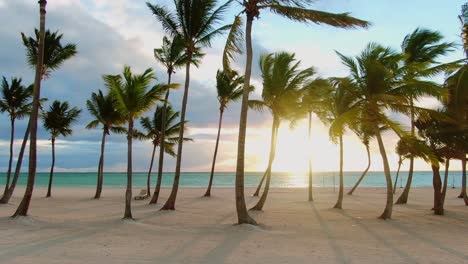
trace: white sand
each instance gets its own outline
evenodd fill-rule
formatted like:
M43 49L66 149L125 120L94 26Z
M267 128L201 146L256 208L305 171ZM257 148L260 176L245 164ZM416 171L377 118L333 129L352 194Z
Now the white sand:
M93 188L53 188L53 198L42 198L46 189L36 188L30 211L30 217L13 220L8 217L14 212L24 189L19 189L10 205L0 205L0 263L192 263L363 263L468 263L468 207L459 199L455 198L459 190L450 189L447 196L445 216L433 216L430 210L432 201L432 188L413 189L410 195L410 205L395 206L393 220L383 221L376 218L381 212L385 201L384 189L361 188L352 196L345 196L344 210L331 209L337 196L332 189L315 189L315 203L306 202L306 189L273 189L265 207L265 212L251 214L263 225L259 227L233 225L236 221L233 189L213 189L213 198L200 198L205 189L180 189L176 211L158 211L160 205L152 206L147 204L148 200L133 202L133 214L137 221L122 221L124 201L124 188L104 189L102 199L97 201L90 198L94 193ZM258 199L248 196L247 201L251 206ZM170 190L164 189L162 198L163 202ZM251 194L253 190L246 190L246 194Z

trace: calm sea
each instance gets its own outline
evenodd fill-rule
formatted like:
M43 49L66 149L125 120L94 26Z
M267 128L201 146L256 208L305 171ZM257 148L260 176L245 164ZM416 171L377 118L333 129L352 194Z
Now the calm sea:
M96 185L96 173L68 173L55 173L53 186L77 187L92 187ZM272 176L271 186L276 187L303 187L307 186L307 173L287 173L275 172ZM203 187L207 186L209 178L209 173L205 172L186 172L181 174L180 185L184 187ZM339 182L338 172L316 172L314 175L314 181L313 185L317 187L329 187L338 186ZM383 172L370 172L364 179L360 186L367 187L385 187L385 178ZM126 173L104 173L104 186L117 187L126 186ZM227 172L223 173L216 173L213 185L216 187L230 187L234 186L235 176L235 172ZM419 171L414 173L412 185L418 187L428 187L432 186L432 172L427 171ZM262 172L247 172L245 175L245 187L256 187L263 174ZM352 187L361 175L361 172L344 172L344 182L346 187ZM147 173L138 172L133 174L133 185L136 187L144 187L146 184L146 179ZM448 185L458 187L461 185L461 171L454 171L449 174ZM38 173L35 182L35 186L47 186L49 173ZM164 173L162 183L163 187L168 187L172 186L174 173ZM402 171L398 181L398 186L402 183L404 186L407 176L407 172ZM23 173L20 177L18 183L20 185L26 185L27 175ZM5 175L3 172L0 176L0 184L4 185L5 179ZM157 173L152 173L152 185L154 185L157 177ZM393 179L395 179L395 172L392 172Z

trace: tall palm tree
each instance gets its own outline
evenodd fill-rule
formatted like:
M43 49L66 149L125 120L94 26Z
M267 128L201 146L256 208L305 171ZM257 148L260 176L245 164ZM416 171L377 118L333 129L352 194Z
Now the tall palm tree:
M318 78L305 85L306 86L302 89L303 93L302 100L302 106L306 109L308 117L308 136L309 148L311 147L311 143L312 137L311 133L312 125L312 113L316 113L317 115L321 115L325 110L326 112L328 98L332 91L332 87L329 81L330 80ZM312 164L311 149L309 149L308 176L308 201L313 201L313 191L312 184L313 186Z
M104 95L100 89L97 94L93 92L90 99L86 101L87 108L90 113L95 119L90 122L86 127L86 129L91 129L95 128L101 124L103 132L102 135L100 156L98 165L97 184L94 199L99 199L101 195L103 183L104 154L105 150L106 136L110 134L111 131L118 133L125 133L125 129L120 126L125 121L122 116L121 112L117 111L117 102L114 96L110 93Z
M103 77L106 85L117 101L117 108L125 119L128 125L127 132L127 144L128 148L127 157L127 185L125 199L125 210L123 218L126 219L132 219L131 205L132 193L132 142L134 135L134 120L139 117L147 111L160 99L163 92L170 87L167 85L157 84L151 87L151 83L154 78L154 74L152 69L147 69L141 74L133 74L129 66L125 66L122 75L106 75Z
M345 126L352 126L350 120L345 120L348 122L342 122L344 119L339 118L347 113L352 107L352 105L356 99L353 95L351 88L353 82L348 78L340 78L332 81L334 87L334 91L330 97L329 110L328 118L330 123L330 132L329 130L330 137L334 142L338 141L340 149L339 175L340 179L339 188L339 193L337 201L333 208L342 209L342 205L344 193L343 162L344 164L343 149L344 149L343 138Z
M171 76L175 73L175 69L183 67L185 64L186 57L184 52L184 48L182 40L179 36L175 36L171 41L166 35L163 39L163 43L162 47L158 49L154 49L154 56L156 60L166 68L167 76L168 76L167 83L171 85ZM158 177L157 182L160 183L162 182L162 176L164 160L165 146L164 144L160 146L159 158L158 173ZM170 90L167 90L164 100L164 106L161 117L161 120L166 120L166 108L168 103ZM158 201L160 189L160 184L156 186L152 199L151 198L150 204L156 204ZM161 141L164 142L165 140L165 134L161 134ZM164 121L162 124L161 131L165 131L165 125ZM196 60L193 61L196 63Z
M174 146L178 141L178 136L181 125L176 120L179 116L179 112L175 112L170 105L164 106L160 106L158 105L155 111L152 119L145 117L140 118L140 123L144 130L144 133L139 132L139 138L148 139L152 141L153 147L149 169L147 177L147 193L150 194L150 190L151 174L154 161L155 152L157 147L164 148L165 153L169 154L170 156L175 157ZM159 193L161 185L161 179L163 178L158 177L156 188L157 193ZM184 141L190 141L190 138L184 138ZM162 131L163 127L165 130L164 134ZM163 117L164 115L165 121L163 122Z
M244 193L244 172L245 146L249 92L252 67L253 50L252 49L252 28L254 19L260 17L260 12L266 10L291 20L303 23L325 24L335 27L345 28L362 27L367 27L370 23L351 17L348 13L340 14L336 14L315 10L307 9L312 2L308 0L300 1L281 0L277 1L267 1L247 0L240 3L242 7L242 11L235 18L224 49L223 62L224 70L229 71L231 67L229 61L236 57L243 49L242 39L245 34L246 63L244 76L245 78L244 83L240 119L238 143L236 174L236 206L238 218L238 223L257 224L249 215L246 208ZM245 33L242 30L243 23L240 14L245 13L246 17Z
M276 153L276 147L278 131L282 119L290 119L293 115L295 110L300 107L301 94L301 89L306 83L310 82L310 78L315 74L314 68L299 69L300 61L297 61L294 54L283 52L262 55L259 62L262 75L263 83L262 100L250 100L249 104L251 108L261 111L265 109L269 110L273 117L271 142L270 151L264 190L262 195L258 202L251 210L262 210L268 195L271 178L271 172Z
M55 142L57 137L61 135L64 137L70 136L72 133L71 125L76 122L81 110L77 109L76 107L70 108L68 101L63 102L55 101L53 102L48 111L44 112L42 116L44 122L43 125L46 130L50 132L51 136L52 150L52 162L50 170L49 182L46 197L51 197L51 190L52 186L53 176L55 161Z
M211 191L213 180L216 160L221 130L223 114L229 103L240 99L242 95L242 86L244 79L236 73L232 72L228 75L227 73L218 70L216 76L216 84L218 99L220 105L219 110L219 119L217 136L216 140L214 153L210 175L208 187L204 195L206 197L211 196Z
M442 42L443 37L439 32L418 28L414 31L405 37L401 46L404 57L402 61L404 74L403 79L408 83L412 83L434 75L454 66L451 64L441 64L436 60L453 50L454 44L452 43ZM418 99L423 96L428 96L441 97L441 93L442 89L438 89L437 85L431 85L428 81L427 85L420 86L410 85L406 88L405 93L408 97L412 107ZM409 169L406 186L397 201L396 204L406 204L407 202L412 181L414 166L414 157L409 157ZM416 137L415 127L414 123L417 117L414 109L409 112L411 125L411 135Z
M22 81L21 78L11 78L11 84L8 83L7 79L3 77L1 86L2 92L1 90L2 95L0 99L0 112L7 112L10 118L11 129L10 142L10 148L9 146L10 154L5 187L3 195L5 195L10 187L10 180L13 157L14 138L15 132L15 119L21 119L27 116L30 110L30 103L29 101L32 95L33 86L26 87L21 84Z
M174 181L171 193L161 210L175 210L175 204L178 190L182 157L182 150L183 144L185 119L190 81L190 67L193 62L194 54L201 54L201 48L209 46L215 38L230 29L231 25L226 25L216 28L223 20L223 15L233 0L230 0L216 8L218 1L214 0L194 1L196 0L174 0L175 12L172 12L165 7L159 5L147 3L147 5L151 10L155 16L161 23L165 31L174 38L176 36L180 38L185 48L186 64L186 73L183 99L181 113L181 127L179 137Z

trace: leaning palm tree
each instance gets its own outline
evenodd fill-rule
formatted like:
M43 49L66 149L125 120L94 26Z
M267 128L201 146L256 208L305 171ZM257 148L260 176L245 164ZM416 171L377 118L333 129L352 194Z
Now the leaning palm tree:
M58 68L65 61L76 54L76 49L63 49L69 45L54 45L55 49L53 52L45 52L49 45L46 36L45 21L47 0L39 0L40 25L38 33L35 40L31 38L23 39L23 42L26 48L28 61L29 65L35 69L35 75L33 93L33 100L32 104L29 124L25 134L25 138L29 137L26 134L30 133L29 157L28 172L28 178L25 193L13 217L27 215L34 186L37 162L37 122L39 115L41 80L45 77L44 73L44 69L49 69L49 72ZM18 158L18 164L22 164L22 154Z
M170 87L167 85L157 84L151 87L151 83L154 78L154 74L152 69L147 69L141 74L133 74L129 66L125 66L122 75L106 75L103 77L107 88L109 88L116 100L118 110L122 115L128 124L127 133L127 141L128 145L127 158L127 185L125 199L125 210L123 218L126 219L132 219L131 205L132 193L132 142L134 135L134 120L139 117L152 107L161 97L162 93Z
M447 64L441 64L436 60L453 50L454 44L452 43L442 42L443 37L439 32L418 28L414 31L405 37L401 46L404 56L402 61L403 65L402 69L404 72L403 80L409 84L404 91L410 102L410 105L413 106L417 100L423 96L431 96L440 98L442 89L428 82L422 85L413 85L414 82L420 82L424 79L435 75L456 65L451 63ZM409 157L409 168L406 186L397 201L396 204L405 204L407 203L413 176L414 164L414 157ZM417 136L414 123L417 118L414 108L409 112L412 136Z
M181 127L179 137L174 181L171 193L161 210L175 210L175 204L177 196L180 176L182 157L182 152L184 133L185 117L187 105L190 80L190 68L195 54L201 54L201 48L205 47L210 45L214 38L224 33L230 29L231 25L226 25L216 28L214 28L222 22L223 15L233 0L230 0L216 8L218 1L214 0L197 1L191 0L174 0L175 8L175 12L170 11L165 7L159 5L147 3L147 5L161 24L166 32L173 37L179 37L184 46L186 74L185 81L184 94L182 102L181 117Z
M52 162L50 170L49 182L46 197L51 197L51 190L52 186L54 169L55 161L55 142L57 137L61 135L64 137L70 136L72 133L71 125L76 122L81 110L74 107L70 108L68 101L62 102L56 101L53 102L48 111L42 114L43 121L43 125L46 130L50 132L51 136L52 150Z
M175 158L174 146L178 141L178 136L181 125L176 120L179 116L179 112L175 112L170 105L164 106L160 106L158 105L155 111L152 119L145 117L140 118L140 122L143 129L143 133L139 132L138 138L147 139L152 140L153 147L149 169L147 177L147 194L150 195L150 188L151 176L156 148L164 148L165 153ZM158 177L155 190L159 194L161 186L161 177ZM184 141L190 141L190 138L184 138ZM165 130L164 134L162 131L163 127ZM163 122L163 117L164 115L165 121Z
M302 107L304 107L307 113L308 117L308 137L309 147L310 149L311 145L312 135L311 136L312 122L312 113L316 113L316 115L320 115L327 110L328 99L332 91L332 87L329 81L330 80L318 78L306 84L302 90L303 94L302 99ZM313 182L312 167L312 163L311 150L309 149L308 176L308 200L313 202L313 192L312 188Z
M219 116L218 131L216 140L214 153L210 175L208 187L204 195L206 197L211 196L211 191L213 180L216 160L221 130L223 114L225 110L230 102L235 101L241 98L242 94L242 85L244 81L243 77L239 76L236 72L231 72L229 75L222 71L218 70L216 76L216 84L218 99L220 105L219 110Z
M101 195L103 183L104 154L105 150L106 136L110 134L111 131L118 133L125 133L125 129L119 126L125 121L122 116L121 112L117 111L117 102L114 96L110 92L105 96L100 89L97 93L92 92L91 99L86 101L87 108L90 113L95 119L86 126L87 129L91 129L95 128L101 124L103 132L102 135L100 156L98 165L97 184L94 199L99 199Z
M244 77L245 75L240 117L236 172L236 205L238 220L239 224L245 223L252 224L257 224L248 214L246 207L244 193L244 169L246 132L250 81L251 77L253 53L252 46L252 28L254 19L260 17L260 11L268 10L274 13L291 20L303 23L325 24L335 27L343 28L366 27L370 24L368 22L351 17L348 13L336 14L308 9L307 8L313 2L308 0L300 1L281 0L277 1L267 1L247 0L242 2L238 2L242 5L242 11L235 18L225 46L223 58L223 66L225 71L229 71L231 68L229 61L238 55L242 50L242 41L244 35L241 28L243 24L241 14L245 13L246 17L245 34L246 63Z
M338 141L340 150L339 173L340 180L339 187L339 193L337 201L333 208L342 209L342 205L344 193L343 162L344 164L343 149L344 149L343 138L346 126L351 126L353 120L350 119L340 118L346 114L352 107L352 105L356 99L353 95L351 88L353 82L348 78L337 78L332 81L334 88L333 92L329 99L328 119L330 124L330 129L329 131L330 137L334 142Z
M3 194L4 196L10 187L10 180L13 157L13 153L15 130L15 123L16 119L21 119L27 116L30 110L30 103L29 101L32 95L33 86L26 87L21 84L22 81L21 78L11 78L11 84L8 83L7 79L3 76L1 87L0 109L0 112L7 112L10 118L11 129L10 138L10 148L9 146L10 154L8 168L6 176L6 182L4 192Z
M184 66L186 57L184 51L184 47L180 37L176 36L170 40L166 35L163 39L163 43L162 47L154 50L154 56L156 60L165 67L168 77L167 81L168 85L171 84L171 80L172 76L175 72L175 69L180 68ZM158 174L158 178L157 182L160 183L162 180L162 176L164 160L165 148L164 144L160 146L159 159ZM164 107L161 116L161 120L166 120L166 109L168 102L169 98L170 90L167 90L165 95L164 102ZM160 189L156 186L153 196L149 204L156 204L158 201ZM165 131L165 125L164 121L162 124L161 131ZM161 141L164 142L165 140L165 136L163 133L161 136Z
M251 210L262 210L268 195L271 178L271 172L276 153L276 147L278 131L282 119L290 119L296 114L296 110L300 107L301 94L301 89L306 83L310 82L310 78L315 74L314 68L300 69L300 61L297 61L294 54L283 52L262 55L260 59L260 67L262 75L263 83L262 100L250 100L249 104L251 108L261 111L265 109L269 110L273 117L271 142L269 158L266 175L265 186L262 196L257 203Z
M370 141L372 133L371 129L365 126L365 124L361 123L353 123L355 124L350 126L351 130L357 135L363 145L365 146L367 155L367 165L365 169L362 173L358 180L352 188L347 194L352 195L367 174L370 168L371 164L370 145Z

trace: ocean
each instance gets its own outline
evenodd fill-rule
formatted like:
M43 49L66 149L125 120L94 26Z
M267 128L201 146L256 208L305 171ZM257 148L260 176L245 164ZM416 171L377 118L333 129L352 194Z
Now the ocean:
M62 187L95 187L97 179L96 173L82 173L78 172L74 173L70 172L64 173L54 173L53 186ZM308 185L307 173L287 173L275 172L272 174L271 187L278 187L287 188L296 187L304 187ZM180 187L206 187L209 179L209 172L183 172L180 178ZM331 187L338 186L339 182L339 177L338 172L315 172L313 178L313 185L316 187ZM360 186L365 187L386 187L384 172L369 172L364 179ZM127 179L125 171L120 173L104 173L104 186L113 187L121 187L126 186ZM414 171L412 186L417 187L432 187L432 172L428 171ZM235 178L235 172L215 173L213 187L230 187L234 186ZM263 175L263 172L245 172L245 187L256 187L260 179ZM345 187L352 187L358 179L362 172L344 172L344 181ZM146 181L147 173L141 172L133 173L133 183L134 187L142 187L146 186ZM450 186L461 187L461 171L452 171L449 173L448 184ZM49 177L49 173L37 173L35 182L35 186L47 186ZM174 173L163 173L162 187L171 187L173 182ZM405 171L401 171L397 186L405 185L408 173ZM18 181L18 185L25 185L27 180L27 175L23 172ZM0 175L0 186L4 185L5 181L5 172ZM152 186L154 186L157 178L157 173L152 173ZM395 172L392 172L392 178L395 179ZM440 175L443 177L443 170Z

